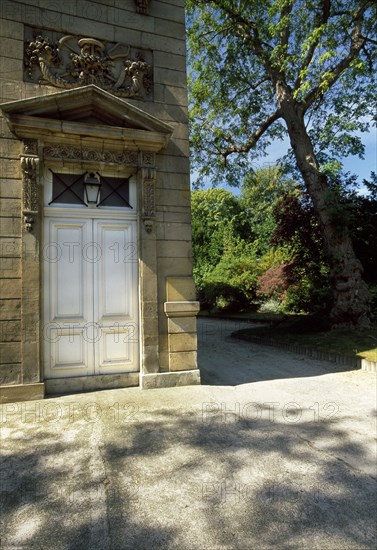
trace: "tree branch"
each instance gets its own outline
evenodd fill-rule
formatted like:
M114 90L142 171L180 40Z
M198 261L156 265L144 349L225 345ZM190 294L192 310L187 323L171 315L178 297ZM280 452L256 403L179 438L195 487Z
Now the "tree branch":
M356 59L366 42L366 38L361 33L361 28L362 18L368 6L368 2L366 2L357 12L354 19L355 25L352 31L349 52L341 61L330 70L325 73L316 87L308 93L302 103L305 112L313 103L317 99L323 95L327 89L334 85L341 75L350 65L354 59Z
M239 77L240 81L244 83L245 85L245 89L249 88L250 89L254 91L262 84L265 82L271 81L271 77L269 75L265 75L259 79L255 84L251 83L250 80L245 77ZM239 94L237 92L236 96Z
M280 40L281 46L286 47L288 46L289 39L290 35L290 29L289 20L285 25L281 33ZM282 19L290 15L292 11L292 3L288 4L285 4L282 9L281 14L281 19Z
M227 148L221 151L221 155L226 159L230 155L234 153L247 153L255 146L258 141L262 136L274 122L281 118L282 114L280 109L278 109L272 115L268 116L265 120L260 126L254 133L250 135L246 142L241 146L231 145ZM225 141L231 142L232 138L224 136Z
M377 40L375 40L369 37L364 37L363 35L363 39L364 38L366 42L369 42L375 45L377 45Z
M309 66L312 60L315 51L317 47L320 40L320 35L318 34L316 39L312 42L309 48L306 56L299 72L296 80L294 86L294 91L296 91L300 88L303 79L300 75L304 73ZM314 27L315 30L318 30L319 28L327 23L330 15L330 0L322 0L322 9L320 17L318 17Z
M234 93L233 97L229 98L231 102L232 102L236 101L239 96L242 95L250 90L250 89L254 91L258 89L260 85L272 79L268 76L266 76L258 81L254 85L250 83L250 81L245 78L240 78L240 81L244 83L246 85L241 89L240 89Z
M249 21L243 17L239 11L237 12L231 7L229 7L219 0L212 0L217 7L225 12L227 18L232 21L237 27L237 34L242 37L243 43L250 42L256 55L262 59L267 69L269 66L269 59L267 53L263 50L263 45L267 45L270 49L272 47L268 44L263 44L260 38L257 26L255 22ZM205 4L207 2L201 2Z

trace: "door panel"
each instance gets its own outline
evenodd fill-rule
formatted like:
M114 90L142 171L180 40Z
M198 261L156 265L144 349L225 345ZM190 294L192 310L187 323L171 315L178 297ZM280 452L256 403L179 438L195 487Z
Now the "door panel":
M94 366L94 354L86 333L87 324L92 321L92 311L93 281L91 267L83 258L82 251L85 244L90 238L92 233L91 220L65 220L47 219L45 225L44 266L44 278L45 282L44 305L45 372L46 378L54 378L66 376L81 376L90 374Z
M130 315L130 298L129 293L125 291L127 287L130 288L132 274L130 271L130 265L125 262L123 256L123 250L126 245L129 238L130 229L127 225L123 225L116 226L101 222L95 222L95 228L103 253L101 260L98 264L98 294L99 296L97 318L101 320L117 317L123 318Z
M75 219L63 219L45 218L44 269L45 298L44 307L44 348L45 378L55 378L139 371L137 323L138 314L137 291L137 264L134 252L136 248L136 223L117 220Z
M94 266L94 295L98 297L94 302L94 319L100 328L101 336L96 343L96 369L99 374L138 371L138 348L136 338L129 338L129 332L130 326L135 327L137 318L137 265L134 257L130 256L129 250L135 243L135 224L130 222L107 220L94 220L94 234L102 252L100 259Z
M78 375L73 369L80 369L85 371L84 374L89 374L88 355L88 347L85 337L85 329L77 328L70 328L66 329L51 330L51 337L54 341L51 347L52 364L56 374L62 377L63 369L69 369L69 375Z
M83 246L89 235L89 228L88 223L74 223L68 222L63 224L59 222L50 224L51 230L51 235L50 248L56 247L56 261L51 262L52 299L51 303L53 320L62 320L66 318L80 320L84 322L88 321L90 316L87 300L85 300L85 291L87 291L86 299L91 293L89 277L86 262L80 257Z

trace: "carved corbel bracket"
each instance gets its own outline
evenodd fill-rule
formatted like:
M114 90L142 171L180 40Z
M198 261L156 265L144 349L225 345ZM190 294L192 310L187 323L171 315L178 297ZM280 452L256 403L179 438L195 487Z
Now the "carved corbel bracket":
M136 5L136 9L137 13L144 14L142 15L147 15L148 13L149 1L151 0L135 0Z
M147 181L149 180L155 182L156 178L157 172L155 167L142 167L142 169L143 181Z
M36 211L28 211L24 210L23 212L24 220L24 226L26 230L26 231L31 232L33 228L33 225L38 214L38 212Z
M38 156L38 141L35 139L25 139L23 140L24 150L24 155L31 156Z
M152 232L154 224L154 220L150 219L144 218L143 221L144 226L147 233L149 234Z
M22 209L24 217L24 224L26 231L30 232L33 228L33 225L38 215L39 207L38 170L39 172L39 157L36 155L24 155L21 155L22 185ZM32 145L29 142L27 146L25 143L25 150Z

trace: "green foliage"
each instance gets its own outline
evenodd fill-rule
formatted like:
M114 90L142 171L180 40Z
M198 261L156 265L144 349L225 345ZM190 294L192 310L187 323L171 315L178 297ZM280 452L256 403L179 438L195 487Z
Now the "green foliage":
M282 166L268 166L250 172L246 175L241 188L241 205L249 215L252 234L253 234L254 244L260 254L266 253L270 247L270 241L276 225L274 214L274 205L283 193L298 188L298 183L293 180L286 177Z
M238 241L250 235L250 227L247 216L236 197L228 190L214 188L207 190L195 190L191 196L194 273L196 282L199 287L204 279L214 268L218 264L227 248L231 248Z
M329 277L329 266L324 254L323 239L310 201L300 187L292 180L285 180L281 168L271 167L255 171L246 178L240 198L223 189L213 189L194 191L192 195L194 274L199 299L204 307L230 311L239 311L257 307L263 303L272 300L283 312L303 312L328 311L332 304ZM371 193L366 197L356 194L355 177L348 176L332 178L328 199L329 204L333 200L333 219L339 223L341 228L346 229L345 219L349 222L350 230L355 248L364 265L366 280L371 284L377 285L377 272L375 268L375 260L377 256L377 191L376 176L372 173L371 180L364 182Z
M374 320L377 321L377 284L370 285L371 302L372 315Z
M283 311L295 313L306 312L317 312L327 315L332 301L331 291L326 274L310 273L304 271L300 274L296 273L296 284L291 284L288 288L284 297Z
M311 204L303 193L293 192L287 192L275 203L274 210L276 225L271 242L276 245L285 246L291 260L285 269L285 276L288 282L287 288L284 297L284 306L287 311L297 312L304 311L329 310L332 303L331 298L328 263L324 254L324 247L320 229Z
M199 300L209 308L216 307L220 309L235 310L240 310L249 308L256 302L257 270L257 260L251 244L245 242L240 240L237 245L225 247L222 257L218 262L210 271L208 268L202 271L199 276L197 271L195 280L198 291Z
M337 0L328 3L321 0L252 0L236 2L232 0L190 0L186 2L188 18L190 125L194 167L213 181L227 181L236 185L240 180L240 176L248 173L251 162L262 154L271 141L287 135L286 121L281 113L269 120L275 114L280 100L277 94L277 82L281 82L291 96L291 100L310 123L310 139L321 166L332 165L342 156L351 154L361 156L364 150L359 134L369 128L376 109L375 86L375 41L376 29L375 6L373 1Z
M286 260L286 254L281 248L273 249L268 246L275 223L272 215L274 202L278 196L278 180L282 173L280 169L269 168L256 171L245 183L241 197L237 198L229 191L216 188L193 191L192 197L193 256L194 260L194 276L199 298L203 305L210 308L216 307L220 309L245 309L253 307L261 301L256 292L258 276L269 268ZM275 190L275 196L271 197L269 190ZM256 189L251 186L253 181Z
M241 310L253 308L272 298L286 311L312 310L319 301L323 305L323 292L318 291L324 283L322 272L327 271L323 266L322 245L315 220L302 201L303 194L293 180L285 180L281 168L271 167L258 170L247 176L239 199L229 191L216 188L193 191L192 196L192 212L194 275L199 299L204 307L230 310ZM284 282L276 282L276 286L267 290L263 282L279 270L286 275ZM281 188L285 189L285 195L281 196ZM270 245L273 237L275 246Z
M286 247L291 261L285 274L290 283L284 294L284 306L287 311L295 312L304 311L328 310L332 303L329 275L329 266L324 251L323 238L311 203L304 194L296 190L284 194L274 205L275 227L271 243ZM349 232L357 256L363 264L365 280L372 285L377 284L376 260L377 256L377 209L376 176L372 172L371 181L364 182L370 192L367 196L358 194L355 176L339 174L330 180L330 189L326 197L333 224L337 226L338 233Z
M257 262L255 256L251 254L239 256L237 253L233 255L228 252L214 269L210 275L205 281L205 285L218 289L215 304L219 309L245 309L253 303L257 302L256 297L257 277L256 270Z

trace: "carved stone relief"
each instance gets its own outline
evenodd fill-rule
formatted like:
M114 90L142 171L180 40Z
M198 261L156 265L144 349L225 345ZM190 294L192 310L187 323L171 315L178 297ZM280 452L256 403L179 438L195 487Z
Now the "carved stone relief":
M110 151L97 150L93 149L76 147L67 145L60 145L58 144L45 147L43 151L44 157L49 159L70 160L83 160L97 162L103 162L110 163L133 166L138 166L138 153L133 151L125 151L121 153Z
M153 59L152 52L135 48L125 44L101 41L91 37L68 35L64 35L51 31L25 27L24 76L25 81L36 82L66 89L93 84L119 97L152 100L153 84Z
M155 180L144 180L144 199L143 203L144 211L143 213L145 217L155 217Z
M146 15L148 14L149 0L135 0L136 5L136 9L138 13Z
M33 139L25 139L24 141L23 139L24 148L24 152L25 154L36 155L38 154L38 144L37 140Z
M28 232L32 231L35 219L38 214L39 206L38 174L39 162L39 158L36 156L26 156L22 155L21 158L22 180L23 185L22 202L25 228Z
M155 167L142 167L143 183L143 222L147 233L151 233L153 228L154 220L156 214L155 197L156 171Z
M155 166L155 154L156 153L143 151L142 154L141 165L145 167L154 166Z

